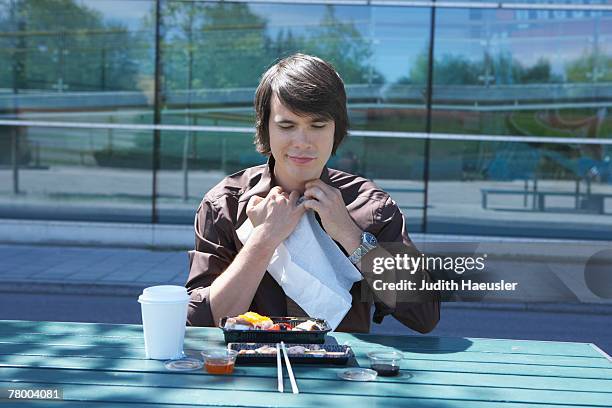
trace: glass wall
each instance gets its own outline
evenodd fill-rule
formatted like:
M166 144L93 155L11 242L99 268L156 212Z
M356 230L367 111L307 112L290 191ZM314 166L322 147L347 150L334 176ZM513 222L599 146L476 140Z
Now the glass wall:
M432 132L489 136L484 142L469 141L437 142L432 144L429 190L432 207L428 214L428 229L433 232L452 231L466 233L593 238L608 237L612 221L612 176L610 164L610 144L599 144L611 142L612 120L609 114L612 106L612 13L589 10L477 9L438 9L436 18L432 126ZM441 199L452 191L453 201L445 202ZM511 141L507 135L524 137ZM594 144L574 143L585 140Z
M514 1L492 9L487 2L464 3L435 8L407 5L359 5L258 2L143 0L0 0L0 188L0 217L133 222L190 223L204 193L226 175L265 161L252 147L254 118L252 100L260 76L276 59L297 52L310 53L331 61L343 77L348 93L352 135L328 165L368 177L390 192L407 216L409 231L493 235L612 238L612 171L610 162L612 89L612 13L606 0L588 0L560 5ZM56 122L57 127L46 126L43 122ZM433 139L426 142L429 129Z
M166 124L196 126L252 127L254 123L253 95L261 75L277 58L299 52L316 55L332 62L341 74L347 89L352 130L385 130L421 132L425 130L426 106L423 97L427 84L422 76L413 76L412 62L428 47L430 10L425 8L284 4L281 10L277 4L252 4L244 3L163 1L161 18L164 29L162 56L164 73L162 122ZM160 194L172 197L184 196L194 206L211 185L187 180L187 186L175 183L173 176L188 168L190 173L207 173L217 180L224 174L262 163L266 160L252 148L252 133L234 134L213 131L203 135L175 132L164 134L161 140ZM406 211L411 230L422 228L424 145L421 140L388 138L351 137L330 161L330 166L374 179L406 200L402 205ZM160 222L169 221L164 212L160 214Z
M106 124L152 124L155 44L155 1L128 0L0 0L0 120L18 120L17 125L0 125L0 217L13 218L140 222L151 222L152 183L152 130L100 129ZM68 127L36 127L37 122L64 122ZM34 122L33 126L16 126Z
M9 141L17 136L19 148L24 144L23 134L27 135L28 149L20 166L0 166L0 218L9 218L94 221L151 222L152 191L151 151L134 145L134 138L151 138L151 131L121 131L110 129L72 129L36 127L12 127ZM130 159L108 165L103 159L91 153L108 147L116 150L129 149L147 159L141 168L135 167Z

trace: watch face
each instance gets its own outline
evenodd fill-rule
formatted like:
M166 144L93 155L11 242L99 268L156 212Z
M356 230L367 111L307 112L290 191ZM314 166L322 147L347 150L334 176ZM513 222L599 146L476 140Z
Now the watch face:
M377 245L377 240L375 236L371 234L366 232L365 234L364 232L364 239L366 243L373 247Z

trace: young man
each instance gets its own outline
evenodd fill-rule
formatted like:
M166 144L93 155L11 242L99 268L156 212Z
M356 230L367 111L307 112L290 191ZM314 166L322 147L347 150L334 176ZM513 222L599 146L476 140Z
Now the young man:
M343 172L327 168L326 163L347 135L348 121L345 90L342 80L330 64L313 56L297 54L279 61L264 74L255 94L256 126L255 143L258 151L269 158L267 164L246 169L227 177L206 194L198 209L195 220L196 249L190 252L190 274L186 285L191 297L188 314L188 325L215 326L223 316L234 316L250 310L269 316L288 316L305 315L304 311L284 293L282 288L266 270L275 250L292 232L306 211L314 211L321 226L353 263L357 264L363 254L377 245L376 241L400 243L415 252L415 248L407 236L404 217L394 201L371 181ZM365 279L351 287L352 305L336 331L369 332L372 301L377 305L373 320L379 323L386 314L391 314L406 326L423 333L431 331L439 320L439 296L417 303L388 303L364 299L363 293L370 290ZM249 218L255 228L243 247L235 231ZM426 271L422 271L422 279L431 280Z

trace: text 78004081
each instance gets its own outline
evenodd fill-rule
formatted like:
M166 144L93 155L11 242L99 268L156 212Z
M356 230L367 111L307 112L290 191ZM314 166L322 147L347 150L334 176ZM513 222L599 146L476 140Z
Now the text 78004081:
M63 400L63 390L60 388L48 387L50 388L10 388L4 387L0 389L0 400Z

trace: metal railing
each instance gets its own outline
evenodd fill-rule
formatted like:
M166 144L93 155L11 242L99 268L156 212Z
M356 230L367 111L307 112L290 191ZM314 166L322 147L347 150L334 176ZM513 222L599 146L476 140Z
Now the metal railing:
M493 142L511 142L534 143L593 145L612 145L612 139L599 139L564 137L530 136L496 135L462 134L414 132L388 131L368 131L354 130L349 132L352 136L379 138L400 138L426 140L472 141ZM225 133L254 133L255 129L251 127L234 127L228 126L172 125L136 124L120 124L77 122L9 120L0 119L0 126L34 127L80 129L111 129L115 130L164 131L208 132Z
M565 10L606 11L612 11L612 5L608 4L569 4L557 2L545 3L493 2L483 1L484 2L466 1L417 1L409 0L405 1L399 0L292 0L189 0L187 1L212 3L215 2L227 2L261 4L277 4L326 5L349 6L378 6L401 7L453 8L476 8L499 9L532 9Z

